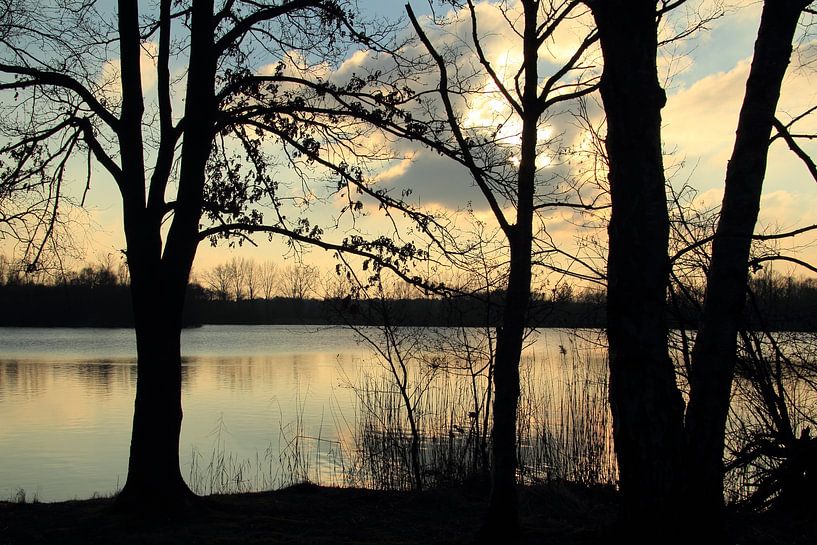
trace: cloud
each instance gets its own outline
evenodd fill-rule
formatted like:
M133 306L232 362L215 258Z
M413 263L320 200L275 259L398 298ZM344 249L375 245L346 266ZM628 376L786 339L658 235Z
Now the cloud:
M117 58L108 60L103 64L98 82L102 88L103 92L107 99L118 102L121 98L121 60ZM156 57L158 53L158 45L154 42L143 42L141 45L140 58L140 66L142 90L143 94L147 94L154 86L157 80Z
M738 119L752 58L743 58L729 69L710 74L670 95L664 114L664 137L665 149L673 153L675 159L683 159L688 164L680 178L687 180L700 191L696 204L710 208L720 206L726 169L734 145ZM784 231L815 223L814 210L817 210L817 185L801 162L779 138L769 148L768 161L757 231L762 232ZM809 70L801 69L793 62L788 71L783 86L776 116L785 123L815 104L816 98L814 76ZM817 263L817 251L813 244L815 236L803 235L795 241L784 243L782 247L807 260ZM817 133L817 116L810 116L798 122L795 133ZM817 143L804 139L801 144L812 157L817 157ZM718 47L717 41L710 46Z
M733 149L738 119L750 67L750 59L743 59L728 71L711 74L670 96L664 114L663 135L666 149L689 161L697 161L700 172L695 176L699 181L704 177L710 177L704 184L705 189L722 182L726 164ZM804 111L815 102L816 96L812 74L790 68L783 85L777 116L784 122ZM793 176L792 183L803 174L795 174L790 154L782 144L774 144L770 150L768 179L772 180L782 176ZM817 130L817 119L808 118L798 124L798 132Z
M817 210L817 195L811 193L781 190L776 190L763 195L761 201L760 223L767 226L776 226L782 229L787 230L815 223L814 211Z
M389 188L396 191L411 189L413 197L425 206L434 203L451 210L463 209L468 203L473 203L480 208L482 204L482 198L469 173L462 165L425 149L417 149L410 158L404 159L378 176L379 180L386 183Z
M684 156L702 158L707 162L719 165L724 165L730 154L743 91L749 68L749 62L745 60L729 71L713 74L698 81L690 87L682 90L669 98L664 114L663 139L670 150L677 147Z

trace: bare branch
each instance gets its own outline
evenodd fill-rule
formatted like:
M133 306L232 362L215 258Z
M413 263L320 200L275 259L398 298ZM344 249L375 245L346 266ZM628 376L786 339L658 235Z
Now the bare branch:
M0 72L9 74L26 76L32 78L0 85L0 90L7 89L21 89L36 86L53 86L69 90L77 94L93 112L115 132L119 131L120 121L98 101L91 91L74 78L64 73L45 71L23 66L17 66L0 63Z
M755 258L749 261L749 267L755 267L764 262L773 261L784 261L793 263L807 269L813 273L817 273L817 268L809 263L800 259L788 256L780 255L775 255L771 256L767 256Z
M751 239L759 241L776 240L793 237L811 231L817 230L817 224L796 229L788 232L765 235L756 234L751 236ZM713 235L699 240L675 253L669 260L674 263L678 258L691 251L701 247L713 241L717 238L725 238L725 235Z
M440 75L439 93L445 109L448 123L460 149L473 178L489 205L500 226L506 234L510 234L511 227L502 209L487 182L482 171L476 164L471 154L470 148L463 134L453 108L448 90L448 83L449 79L447 67L445 61L433 45L419 23L410 5L405 5L410 20L422 43L437 64Z
M499 91L515 111L520 115L523 113L522 105L513 97L495 71L484 53L478 33L478 25L475 7L472 0L468 0L468 5L471 19L472 39L474 45L480 62Z
M817 165L796 141L794 137L789 131L790 123L789 126L784 125L779 119L774 118L773 125L777 131L777 135L775 137L779 136L786 142L789 147L805 165L814 180L817 181ZM810 112L817 108L817 106L809 110Z

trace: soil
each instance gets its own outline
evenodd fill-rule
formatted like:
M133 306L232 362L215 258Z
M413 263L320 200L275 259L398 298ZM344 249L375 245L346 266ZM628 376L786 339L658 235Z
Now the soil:
M329 488L305 484L274 492L207 497L202 508L181 518L147 518L114 513L111 498L53 503L22 503L0 502L0 545L177 544L205 545L254 544L464 544L473 543L485 508L485 491L466 488L441 489L418 493ZM617 508L616 492L608 488L594 488L565 484L523 488L519 493L524 543L571 544L614 543ZM809 517L794 518L777 514L736 518L730 522L735 544L817 543L817 523Z

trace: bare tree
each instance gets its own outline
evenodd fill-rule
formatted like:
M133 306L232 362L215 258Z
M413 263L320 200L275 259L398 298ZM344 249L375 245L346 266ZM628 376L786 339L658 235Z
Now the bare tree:
M470 87L466 76L448 61L450 52L437 48L409 7L409 18L437 74L437 85L432 89L439 97L440 110L428 112L426 128L445 127L446 138L429 135L420 140L438 151L456 159L467 169L490 209L506 240L508 253L508 275L503 304L502 324L497 333L494 373L492 490L489 509L482 532L487 539L517 539L518 513L516 494L516 416L519 397L519 366L531 293L532 258L537 231L534 219L537 212L552 206L556 182L542 165L539 157L548 149L552 154L559 143L541 136L549 114L564 103L594 91L598 84L595 74L585 69L583 64L598 37L594 29L588 29L564 64L546 75L540 72L547 45L564 19L581 17L583 8L579 2L546 3L523 0L516 6L502 1L497 7L521 43L522 59L509 73L516 74L512 79L501 76L484 52L477 6L470 0L463 7L470 27L469 46L476 54L475 79L490 82L508 112L495 131L470 130L454 99L458 94L477 90ZM506 123L517 127L518 148L506 146L497 133ZM510 211L502 203L513 203Z
M531 296L533 254L548 244L547 236L537 240L546 211L563 206L580 211L603 207L570 183L555 159L561 155L560 136L547 136L551 118L566 111L568 103L597 90L599 79L591 61L598 35L592 27L580 23L574 29L580 37L563 58L553 59L548 50L560 25L586 19L589 12L580 1L542 2L531 0L498 3L490 7L508 25L507 34L517 37L522 54L518 62L499 71L483 47L489 38L482 29L480 11L475 2L451 2L455 9L448 16L420 21L409 5L406 12L419 42L414 50L387 50L395 66L384 74L378 71L360 79L360 87L353 94L328 86L321 90L353 114L379 127L386 135L410 139L459 164L469 174L504 240L502 257L508 272L504 291L502 325L498 328L494 377L492 490L490 506L483 530L486 539L509 540L518 538L518 509L516 495L516 417L519 394L519 364ZM387 210L400 210L431 243L432 248L446 259L464 259L470 245L456 236L444 219L410 205L405 191L401 198L382 190L362 189L365 196L375 198ZM473 123L466 118L471 100L481 100L488 93L503 105L494 109L491 120ZM431 289L449 289L416 275L407 279ZM359 169L344 169L339 172L349 182L363 175ZM543 256L567 255L550 244ZM542 68L546 59L557 65L545 75ZM463 21L456 31L448 33L447 25L456 24L459 16ZM451 41L436 38L446 35L465 36ZM382 262L375 262L375 275Z
M320 281L320 273L316 266L300 263L286 266L280 273L280 284L282 292L286 297L302 300L306 299L314 295Z
M260 293L263 295L264 299L270 300L277 292L278 288L278 268L277 264L271 261L265 261L258 264L256 274L259 280Z
M604 1L590 2L599 32L604 61L604 70L600 89L607 119L606 150L609 163L609 179L612 210L609 226L607 307L610 377L610 397L622 493L635 528L663 521L674 511L683 443L683 404L668 351L665 297L669 265L668 248L669 222L665 192L665 181L660 135L661 113L667 99L657 76L658 23L655 0L628 2Z
M597 35L594 29L580 25L575 29L582 35L562 63L545 75L541 69L556 30L565 21L580 20L588 13L580 1L550 2L500 2L491 7L508 26L507 33L518 38L522 54L518 63L499 72L482 47L488 38L482 31L478 5L470 1L455 4L449 19L432 17L423 24L408 5L408 17L419 41L414 57L403 50L388 52L397 66L386 75L397 77L389 81L378 72L361 81L361 91L350 96L328 87L325 93L386 133L417 142L460 164L470 176L485 202L504 240L504 256L508 274L504 292L503 314L496 340L492 489L490 506L483 530L486 539L517 539L518 511L516 496L516 415L519 396L519 364L531 295L531 278L536 236L541 227L536 215L560 206L571 206L578 210L597 208L595 203L589 203L554 170L552 159L559 155L559 137L546 137L549 118L564 110L568 102L593 92L598 87L598 74L586 60L593 56ZM409 205L407 200L382 191L367 191L365 195L376 198L385 208L400 210L446 259L461 259L467 252L468 243L457 239L444 220ZM490 121L473 124L466 119L470 100L485 96L487 87L501 104ZM461 16L465 38L452 43L436 38ZM360 171L346 171L346 177L361 176ZM374 91L363 93L367 83L373 82ZM409 279L432 288L419 277Z
M4 255L0 253L0 285L5 285L8 281L11 269L11 265L8 258Z
M621 485L633 535L640 540L677 519L707 521L698 528L708 528L722 521L724 427L728 410L736 349L737 327L745 301L748 254L758 210L769 139L781 83L788 64L795 27L808 1L765 2L752 66L736 135L735 148L728 167L726 189L707 279L706 305L689 368L690 392L686 415L667 349L666 290L671 269L668 254L669 225L661 150L661 111L667 99L657 77L658 20L682 2L587 0L597 23L605 63L601 89L607 120L606 146L612 204L608 266L608 337L610 345L610 391Z
M102 168L115 184L121 198L137 341L138 373L128 477L116 503L124 509L178 510L194 499L179 471L178 443L182 417L180 338L185 292L199 242L234 237L244 240L255 230L330 249L364 253L384 245L363 240L328 242L321 237L323 231L297 212L297 206L315 198L306 182L312 164L296 152L275 156L267 142L295 143L316 153L332 138L351 138L355 126L344 126L345 133L318 121L328 112L308 109L305 102L318 94L308 86L316 64L337 62L350 38L374 40L378 33L356 32L342 1L296 0L268 5L242 0L160 1L151 9L133 0L119 0L114 14L93 2L69 0L57 3L11 1L11 12L27 15L27 22L0 36L0 88L2 98L3 187L30 187L44 207L24 224L49 239L74 177L82 182L80 194L91 187L92 168ZM301 177L297 185L278 177L275 164L287 160ZM146 92L150 66L155 66L155 94ZM264 200L274 212L265 217L258 203ZM173 75L179 67L184 77Z
M247 286L247 268L248 262L243 259L234 257L229 262L225 264L226 271L229 278L231 295L233 300L238 301L244 299L245 293Z
M231 282L230 273L226 265L220 264L205 272L203 277L206 287L212 291L219 300L226 301L230 298L231 288Z
M695 468L688 477L689 496L696 498L695 506L704 513L719 514L723 506L723 462L724 432L727 419L736 359L737 339L745 308L750 249L760 206L761 193L765 176L769 143L782 84L789 62L798 22L804 10L811 4L810 0L769 1L765 0L745 94L740 113L733 151L726 170L724 198L712 248L712 256L707 276L707 285L702 318L693 350L690 374L690 398L686 413L687 454L690 465Z
M242 262L242 266L244 270L244 281L247 299L251 301L258 297L259 285L258 267L253 260L243 259Z

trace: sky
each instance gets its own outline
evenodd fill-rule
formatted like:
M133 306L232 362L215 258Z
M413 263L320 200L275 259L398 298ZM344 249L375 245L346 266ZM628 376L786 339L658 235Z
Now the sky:
M726 165L730 154L760 12L760 2L732 0L725 14L688 39L662 49L659 67L669 100L663 114L663 135L667 169L675 188L685 183L697 190L696 203L713 208L720 202ZM373 174L388 186L412 188L415 202L454 212L470 204L478 218L489 218L485 204L465 171L428 151L406 143L393 142L388 145L402 157ZM771 146L758 231L787 230L817 223L817 183L781 141ZM113 183L96 167L86 207L91 221L78 237L85 249L84 259L93 262L108 254L118 255L124 245L121 224L121 210ZM805 62L814 48L806 35L786 77L778 115L784 121L815 104L817 75ZM201 244L193 273L198 273L235 257L279 261L288 253L282 241L270 243L259 237L257 248L246 244L239 248ZM520 49L491 4L480 4L481 26L487 37L485 50L496 66L511 66ZM550 217L549 234L565 249L577 245L577 230L570 218L557 215ZM402 17L404 1L358 0L363 14L370 16ZM581 141L582 136L565 114L555 117L547 132L559 134L568 145ZM496 101L489 98L472 105L474 119L487 119L500 113ZM375 62L362 53L352 53L336 73L345 74ZM557 61L580 33L563 33L549 48ZM328 253L314 249L306 254L303 259L329 270L334 262ZM817 264L817 245L793 249L797 256ZM147 96L155 81L146 58L143 86ZM384 225L376 214L364 221L367 229L375 230ZM425 1L412 1L412 5L421 16L430 12ZM776 270L797 275L806 274L806 270L777 265ZM815 119L803 120L800 132L817 130ZM100 70L116 70L116 58ZM326 208L318 214L327 219L333 212ZM711 8L712 1L699 2L703 10ZM590 112L599 122L601 113L596 109ZM806 148L817 153L814 145L806 144ZM445 34L431 35L444 40Z

